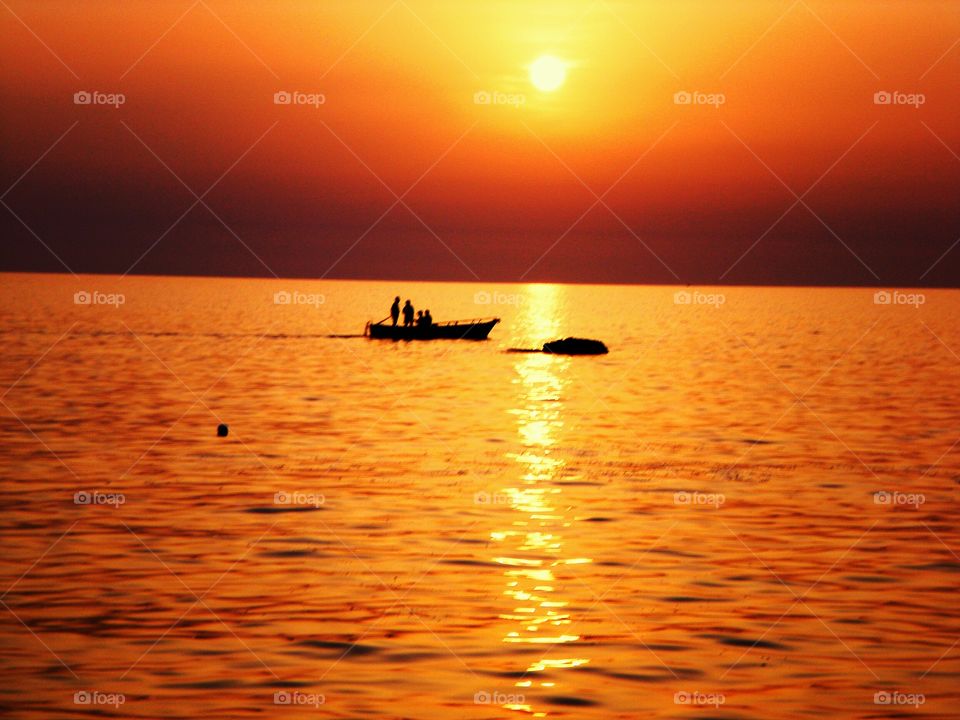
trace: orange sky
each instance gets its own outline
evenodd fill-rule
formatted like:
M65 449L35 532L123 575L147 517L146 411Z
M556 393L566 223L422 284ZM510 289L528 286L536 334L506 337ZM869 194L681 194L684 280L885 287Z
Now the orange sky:
M31 1L0 6L3 188L1 269L75 271L514 280L886 284L957 284L960 250L930 267L960 236L960 125L955 121L960 104L960 13L955 2L420 2L95 2ZM544 53L567 63L567 81L553 93L532 86L526 67ZM73 94L84 90L125 95L121 107L75 105ZM320 107L273 104L275 91L323 94ZM677 105L675 92L722 93L723 105ZM878 90L923 95L923 105L876 105ZM478 90L523 97L520 105L474 103ZM227 170L203 202L183 213Z

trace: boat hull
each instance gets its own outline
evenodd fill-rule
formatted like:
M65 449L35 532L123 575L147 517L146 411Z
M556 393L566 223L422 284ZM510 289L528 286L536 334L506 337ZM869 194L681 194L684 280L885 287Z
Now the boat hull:
M405 340L436 340L440 339L455 340L485 340L493 327L500 321L497 317L489 320L479 321L453 322L437 324L433 324L427 327L422 326L406 327L399 325L395 326L387 324L369 324L367 330L367 335L372 339Z

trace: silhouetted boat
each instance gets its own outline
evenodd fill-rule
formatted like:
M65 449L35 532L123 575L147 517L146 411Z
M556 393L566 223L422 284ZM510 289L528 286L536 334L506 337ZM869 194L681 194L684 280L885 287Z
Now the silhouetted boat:
M438 339L461 340L484 340L496 324L500 322L500 318L489 318L433 323L427 327L422 325L410 327L396 326L382 321L378 323L368 323L365 330L365 334L374 339L407 340L433 340Z

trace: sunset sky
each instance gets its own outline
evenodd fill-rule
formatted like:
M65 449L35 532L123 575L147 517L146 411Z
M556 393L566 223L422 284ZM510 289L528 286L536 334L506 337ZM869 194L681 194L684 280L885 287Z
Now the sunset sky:
M445 1L298 2L5 0L0 6L0 196L0 269L29 271L522 281L956 286L960 274L960 186L960 13L956 1L737 2ZM551 91L533 84L529 66L548 55L566 75ZM120 106L74 103L75 92L122 93ZM322 96L323 104L274 104L277 91ZM676 93L699 93L692 104L677 103ZM891 104L875 103L877 92L893 93Z

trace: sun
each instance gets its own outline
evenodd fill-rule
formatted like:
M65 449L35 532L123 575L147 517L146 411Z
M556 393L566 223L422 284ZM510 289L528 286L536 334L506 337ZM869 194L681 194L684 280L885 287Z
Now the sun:
M551 92L559 88L565 82L567 66L565 62L552 55L544 55L537 58L530 66L529 71L531 83L539 90L545 92Z

